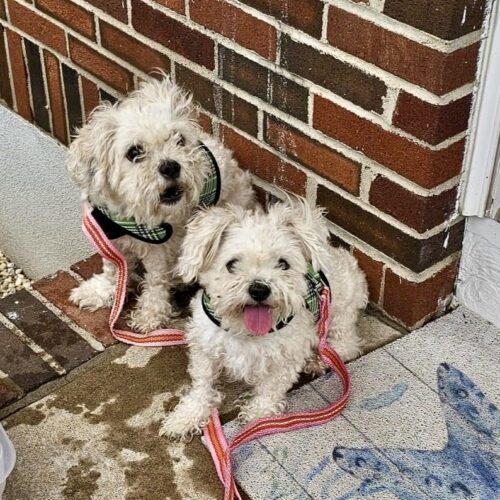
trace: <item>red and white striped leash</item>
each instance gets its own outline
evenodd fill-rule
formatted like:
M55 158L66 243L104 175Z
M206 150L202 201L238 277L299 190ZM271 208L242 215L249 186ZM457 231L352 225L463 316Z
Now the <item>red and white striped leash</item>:
M328 344L329 311L330 303L330 291L326 286L321 294L320 315L318 325L319 345L318 349L322 361L338 374L343 386L343 393L340 399L320 410L288 413L259 419L248 424L235 435L228 444L223 431L218 412L214 410L204 431L205 443L210 452L218 475L224 487L224 500L242 499L235 484L231 461L231 454L236 448L253 440L270 434L293 431L326 423L339 414L347 403L350 391L350 381L349 374L343 362L336 352ZM186 344L184 332L177 329L160 329L145 335L115 328L115 324L121 313L125 302L127 285L127 263L124 257L109 240L93 217L91 206L86 202L83 207L83 231L101 256L115 265L117 269L115 296L109 319L109 324L112 335L119 341L132 345L150 347L179 345Z
M115 328L115 324L121 313L125 302L127 287L127 263L124 257L110 241L104 233L92 215L92 208L88 203L84 203L83 208L83 220L82 227L85 234L89 240L103 258L113 263L116 267L116 287L114 300L109 319L109 324L112 335L118 340L131 345L152 347L181 345L186 343L184 332L177 329L162 329L156 330L145 335L125 330Z
M258 438L275 433L288 432L327 423L340 413L346 405L350 394L350 377L345 365L339 356L328 344L329 309L330 301L330 290L325 287L321 296L321 315L318 323L319 345L319 353L322 361L338 374L343 386L343 394L338 400L322 409L310 411L288 413L259 419L248 424L236 434L229 443L225 437L217 410L213 411L208 424L204 430L204 438L213 460L220 480L224 487L224 500L241 499L234 480L231 459L232 452L240 446Z

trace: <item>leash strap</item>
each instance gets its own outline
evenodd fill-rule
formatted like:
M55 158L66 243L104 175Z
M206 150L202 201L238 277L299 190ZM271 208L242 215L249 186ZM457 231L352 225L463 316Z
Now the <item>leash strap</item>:
M160 329L144 335L125 330L115 328L115 324L122 311L126 297L127 283L127 263L124 257L110 241L93 216L91 206L85 201L83 208L83 218L82 229L89 240L103 258L113 263L116 267L116 287L114 300L109 319L109 324L112 335L118 340L127 344L138 346L158 347L163 346L172 346L186 344L184 334L181 330L175 329Z
M293 431L327 423L339 414L346 406L350 392L350 378L344 363L335 351L328 345L330 290L326 287L322 290L320 306L320 317L318 325L319 343L319 353L323 362L339 375L343 386L343 396L335 402L322 409L312 411L296 412L263 418L250 423L241 429L232 440L228 443L224 434L219 417L218 411L214 410L204 431L205 442L214 462L218 476L224 487L224 500L242 500L234 480L231 461L231 454L236 448L253 440L270 434Z

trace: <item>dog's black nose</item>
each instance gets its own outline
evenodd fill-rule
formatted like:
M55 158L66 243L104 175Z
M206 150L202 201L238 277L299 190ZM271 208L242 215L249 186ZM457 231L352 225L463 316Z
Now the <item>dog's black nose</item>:
M162 163L159 169L160 173L165 177L171 179L175 179L179 178L181 166L178 162L169 160Z
M262 302L268 298L271 292L271 290L269 286L261 282L253 282L249 287L248 291L251 298L258 302Z

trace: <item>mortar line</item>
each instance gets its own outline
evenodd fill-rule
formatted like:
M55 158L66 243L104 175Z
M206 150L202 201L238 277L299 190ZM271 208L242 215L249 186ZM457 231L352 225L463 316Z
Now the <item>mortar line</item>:
M13 334L54 370L60 375L64 375L68 372L56 361L52 355L45 350L13 323L8 318L8 317L0 313L0 323L2 324Z
M105 348L99 341L88 332L73 321L60 309L39 292L33 289L27 291L48 309L59 319L67 325L76 333L81 337L96 351L103 351Z

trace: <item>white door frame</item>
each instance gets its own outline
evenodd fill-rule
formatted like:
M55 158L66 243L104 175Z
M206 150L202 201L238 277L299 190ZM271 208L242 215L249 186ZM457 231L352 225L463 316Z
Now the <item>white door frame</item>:
M461 208L461 213L466 216L495 217L498 207L491 206L492 193L500 193L499 150L500 132L500 1L493 0L490 17L486 32L487 39L484 43L480 67L480 83L475 103L475 109L471 121L469 145L466 163L466 170ZM500 200L496 200L495 205L500 204Z

